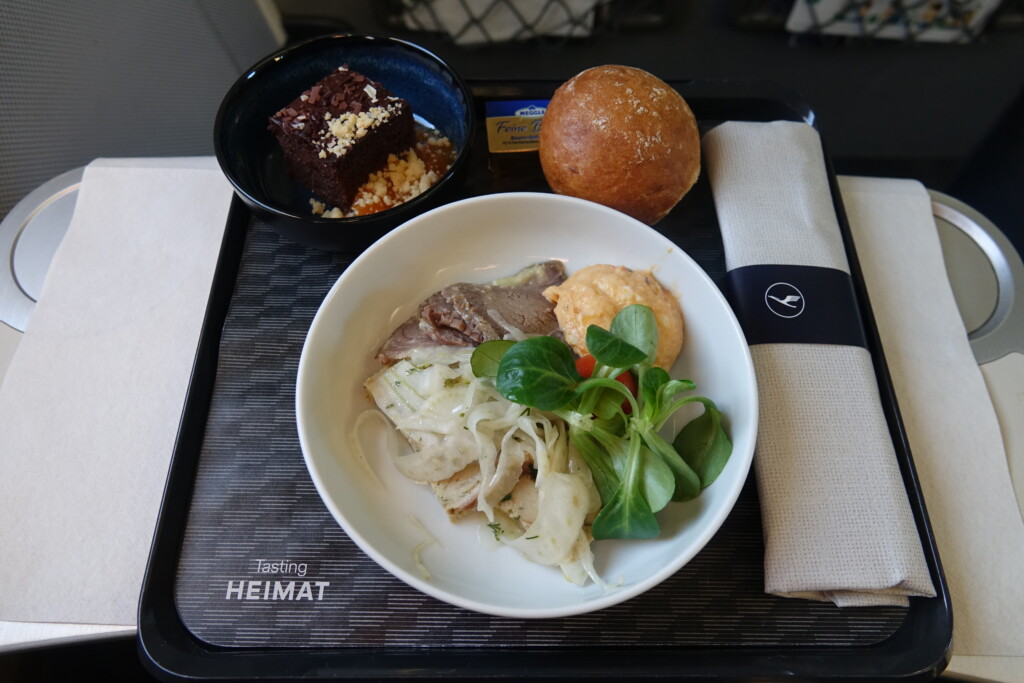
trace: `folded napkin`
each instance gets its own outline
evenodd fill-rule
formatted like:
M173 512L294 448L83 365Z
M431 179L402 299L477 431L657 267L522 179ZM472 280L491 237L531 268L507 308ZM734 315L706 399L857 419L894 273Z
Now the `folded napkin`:
M776 595L834 601L837 605L907 604L907 597L935 595L881 404L870 354L864 346L849 279L849 267L831 198L819 136L808 124L789 122L729 122L714 128L704 136L703 149L723 239L729 278L747 291L736 299L755 363L761 409L755 466L764 526L766 591Z
M0 621L134 625L143 575L233 190L211 158L152 160L99 160L86 168L71 225L54 258L26 332L17 345L0 392Z

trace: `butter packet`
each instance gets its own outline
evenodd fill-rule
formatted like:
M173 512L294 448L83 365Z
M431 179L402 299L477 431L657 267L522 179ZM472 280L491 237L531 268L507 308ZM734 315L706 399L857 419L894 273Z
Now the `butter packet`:
M489 151L496 153L533 151L538 150L541 124L549 100L509 100L485 102L486 127Z

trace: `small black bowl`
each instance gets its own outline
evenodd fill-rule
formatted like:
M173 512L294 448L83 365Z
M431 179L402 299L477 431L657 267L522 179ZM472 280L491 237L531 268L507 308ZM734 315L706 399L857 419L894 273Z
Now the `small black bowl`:
M458 75L438 57L417 45L395 38L364 35L345 34L318 37L275 52L246 71L227 92L215 121L215 153L221 168L247 206L286 237L303 244L334 251L361 250L413 216L440 205L449 197L465 164L476 126L471 92ZM289 175L277 141L268 129L269 117L323 77L343 64L384 85L391 93L409 101L417 120L439 130L456 147L457 155L449 171L428 190L401 205L374 214L348 218L325 218L312 214L309 200L314 196Z

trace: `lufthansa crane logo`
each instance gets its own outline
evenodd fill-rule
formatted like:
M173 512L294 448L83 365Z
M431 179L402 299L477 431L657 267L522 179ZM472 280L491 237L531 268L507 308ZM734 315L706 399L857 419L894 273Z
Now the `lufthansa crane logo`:
M783 282L777 282L768 287L765 293L765 302L769 309L776 315L783 318L795 318L803 312L805 307L805 300L803 294L793 285Z

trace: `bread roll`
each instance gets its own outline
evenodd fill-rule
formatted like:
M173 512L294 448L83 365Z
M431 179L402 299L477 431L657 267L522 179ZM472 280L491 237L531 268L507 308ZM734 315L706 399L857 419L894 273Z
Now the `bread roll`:
M549 186L557 193L587 199L614 208L650 225L662 219L696 182L700 169L700 142L696 119L684 99L669 85L646 71L626 66L606 65L585 70L560 86L550 100L542 124L539 147L540 161Z

